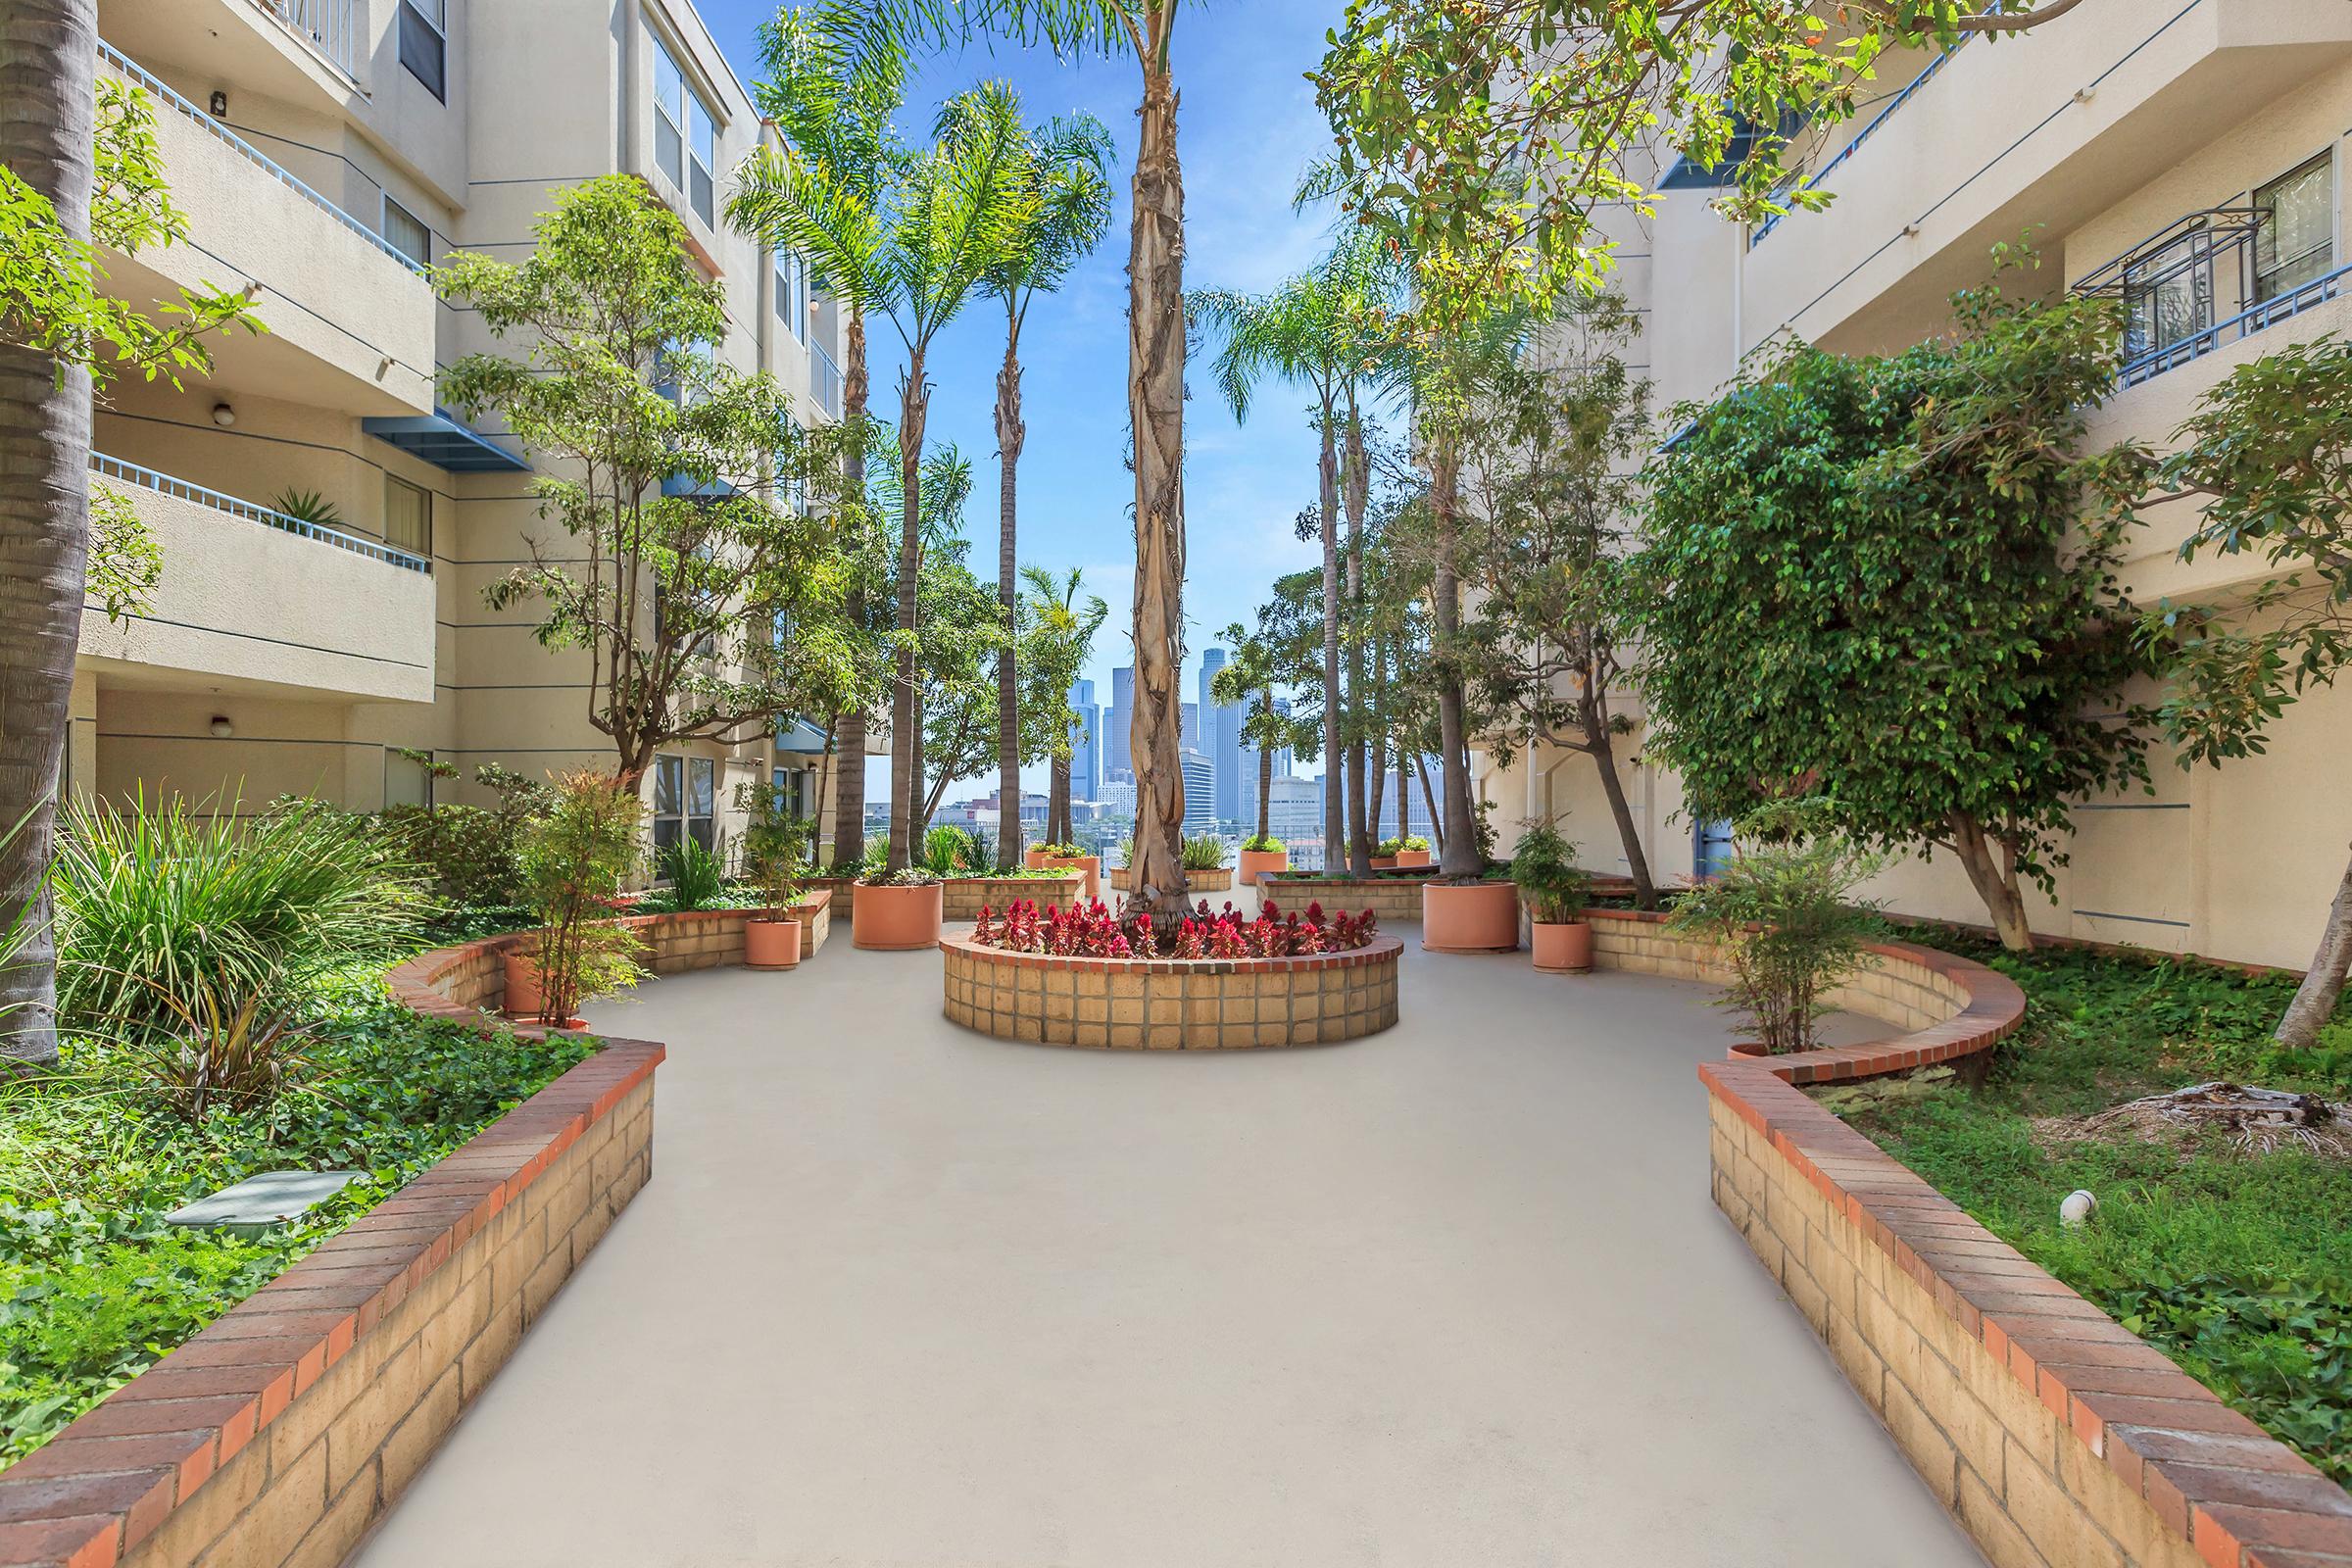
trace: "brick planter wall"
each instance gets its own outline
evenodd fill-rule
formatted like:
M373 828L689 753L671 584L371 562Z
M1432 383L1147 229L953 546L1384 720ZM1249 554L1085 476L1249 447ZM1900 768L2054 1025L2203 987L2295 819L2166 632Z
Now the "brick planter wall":
M1195 868L1186 870L1186 889L1188 896L1195 898L1229 891L1235 886L1235 871L1230 867ZM1131 867L1117 867L1103 872L1104 879L1110 888L1121 893L1133 893Z
M945 940L945 1015L953 1022L1005 1039L1124 1050L1206 1050L1295 1046L1356 1039L1388 1028L1396 1021L1399 939L1382 936L1364 949L1294 959L1086 959L1005 952L959 940Z
M1053 878L1034 876L1006 878L987 877L946 879L943 890L943 921L974 922L983 905L1001 911L1013 902L1024 899L1041 906L1055 905L1066 906L1077 904L1086 879L1083 872L1074 869Z
M618 1041L558 1079L122 1388L0 1477L0 1566L272 1568L339 1563L413 1478L651 1172L654 1070L664 1054L660 1044ZM479 985L467 964L443 971L456 990Z
M1259 885L1261 896L1273 899L1282 908L1303 910L1311 903L1320 903L1326 911L1355 912L1369 908L1384 925L1420 922L1422 917L1422 888L1431 875L1402 874L1370 878L1279 876L1263 879Z
M1838 1004L1908 1031L1875 1043L1778 1056L1706 1062L1712 1198L1826 1344L1834 1360L1941 1501L2000 1568L2319 1568L2352 1557L2352 1496L2085 1299L1995 1237L1924 1181L1792 1085L1887 1074L1988 1051L2023 1019L2024 998L2011 981L1982 965L1905 943L1873 945L1874 972L1840 992ZM1711 950L1658 930L1659 916L1593 910L1596 958L1608 967L1710 979L1722 971Z

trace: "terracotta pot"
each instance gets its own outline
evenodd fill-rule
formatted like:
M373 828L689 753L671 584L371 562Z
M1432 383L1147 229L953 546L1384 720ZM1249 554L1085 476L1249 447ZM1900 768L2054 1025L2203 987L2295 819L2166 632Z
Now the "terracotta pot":
M745 967L763 970L796 968L801 958L802 923L796 918L750 917L744 924Z
M1767 1046L1761 1042L1737 1042L1730 1047L1727 1055L1737 1058L1759 1058L1767 1056L1769 1053Z
M1239 856L1239 881L1244 885L1258 885L1262 875L1288 870L1287 850L1264 852L1243 850Z
M1431 851L1425 850L1401 850L1393 863L1399 868L1425 867L1431 864Z
M1085 880L1078 896L1081 901L1090 901L1099 896L1101 881L1101 858L1097 856L1069 857L1051 857L1032 851L1028 864L1030 868L1076 870L1084 872Z
M853 908L853 943L856 948L872 951L908 951L936 947L943 924L944 883L906 886L861 885Z
M1592 969L1593 932L1589 921L1560 922L1535 922L1532 927L1533 961L1536 968L1557 972L1582 973Z
M1499 881L1454 884L1432 881L1423 884L1423 948L1428 951L1449 953L1511 952L1518 947L1519 903L1517 890L1511 883Z
M1025 850L1024 864L1026 868L1035 869L1043 867L1046 863L1046 856L1041 849L1030 847Z
M503 1010L514 1017L534 1017L539 1013L543 999L540 973L535 959L526 956L518 949L504 954L505 979Z
M1399 861L1398 857L1387 857L1373 856L1368 862L1372 870L1390 870L1397 868Z

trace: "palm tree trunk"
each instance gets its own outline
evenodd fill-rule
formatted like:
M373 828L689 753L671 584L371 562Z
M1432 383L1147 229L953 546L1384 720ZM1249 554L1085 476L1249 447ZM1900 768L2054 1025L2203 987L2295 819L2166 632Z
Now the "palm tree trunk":
M862 702L854 703L840 724L841 771L837 788L832 860L835 867L843 867L863 857L868 717ZM861 311L852 307L848 317L845 352L847 364L844 373L844 420L855 429L862 429L867 416L869 389L865 331ZM853 445L845 461L847 488L852 495L862 500L864 478L863 436ZM862 596L856 596L849 606L850 624L863 631L866 610Z
M1323 829L1327 865L1335 865L1351 842L1347 808L1349 791L1342 740L1342 698L1340 647L1341 596L1338 466L1333 393L1327 388L1322 392L1318 468L1320 540L1322 553L1322 732L1325 774ZM1360 810L1353 829L1361 836ZM1358 868L1358 875L1368 872L1368 859Z
M1466 750L1466 694L1453 643L1459 631L1460 594L1456 560L1458 528L1458 461L1448 441L1440 440L1432 458L1432 505L1438 535L1433 586L1433 622L1445 788L1445 845L1440 867L1447 877L1476 877L1483 868L1474 822Z
M1022 862L1022 833L1018 810L1020 797L1016 657L1010 638L1016 615L1016 472L1026 433L1021 415L1021 369L1018 358L1019 317L1008 293L1006 348L997 379L996 428L1001 458L1000 601L1007 641L998 657L999 710L1000 824L997 863L1003 869L1017 868Z
M1348 751L1348 802L1353 825L1349 843L1350 871L1357 875L1368 874L1373 841L1378 837L1378 807L1367 799L1367 767L1370 762L1362 710L1366 704L1364 660L1360 639L1352 634L1348 639L1348 690L1352 720ZM1342 485L1348 524L1347 598L1351 617L1360 615L1363 609L1363 526L1368 485L1368 466L1352 385L1348 388Z
M1073 825L1070 819L1071 762L1068 757L1056 757L1053 760L1049 788L1049 803L1046 835L1049 843L1069 844L1074 838Z
M1177 99L1167 62L1166 43L1174 6L1155 5L1149 18L1139 146L1132 200L1129 390L1136 480L1133 643L1136 657L1131 743L1137 790L1134 899L1150 903L1161 920L1180 920L1186 908L1181 855L1183 801L1180 671L1183 630L1182 598L1186 553L1182 464L1185 347L1182 290L1183 190L1177 152Z
M1270 788L1273 777L1273 748L1261 740L1257 748L1258 756L1258 768L1257 838L1262 841L1270 836ZM1271 690L1264 693L1265 711L1269 716L1273 713Z
M24 920L22 945L0 976L0 1062L55 1060L55 954L47 889L57 787L65 752L86 567L88 457L93 417L89 372L23 349L0 347L0 933ZM0 11L0 161L51 204L66 233L88 236L93 183L95 27L94 0L10 0Z
M897 588L897 628L902 635L893 699L892 819L885 870L896 872L909 865L920 806L922 741L916 692L916 661L912 635L917 630L917 602L921 547L920 465L927 415L928 389L924 377L924 355L919 345L911 350L902 388L902 413L899 434L903 502Z

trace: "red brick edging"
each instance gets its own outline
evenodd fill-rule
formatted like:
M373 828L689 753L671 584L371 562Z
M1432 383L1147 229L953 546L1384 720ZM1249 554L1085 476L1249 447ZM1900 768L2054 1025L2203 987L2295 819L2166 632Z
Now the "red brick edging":
M409 1480L650 1172L652 1080L666 1052L661 1043L611 1039L598 1054L572 1067L215 1321L0 1475L0 1568L108 1568L119 1562L271 1568L288 1561L338 1563ZM504 938L413 958L395 970L394 997L415 1010L491 1028L480 1011L447 1003L430 985L460 953L497 950Z
M1988 1051L2021 1023L2025 999L2013 981L1983 965L1909 943L1873 944L1883 966L1920 969L1964 998L1948 1020L1878 1042L1766 1058L1736 1057L1697 1068L1717 1112L1711 1138L1716 1199L1828 1343L1838 1362L1944 1501L1996 1561L2254 1568L2333 1568L2352 1557L2352 1495L2091 1303L1993 1235L1943 1195L1793 1085L1881 1076ZM1595 918L1659 918L1594 910Z

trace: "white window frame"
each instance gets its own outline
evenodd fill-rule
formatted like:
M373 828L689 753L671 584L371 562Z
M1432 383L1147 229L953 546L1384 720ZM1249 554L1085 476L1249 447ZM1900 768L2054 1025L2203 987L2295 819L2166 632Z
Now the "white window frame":
M719 118L695 83L694 77L682 62L685 52L671 47L669 41L648 22L647 36L656 52L654 64L654 162L705 227L715 227L715 193L717 186L717 138ZM678 167L672 170L662 160L661 132L665 126L678 141ZM663 65L676 81L680 100L674 106L663 101ZM696 148L697 114L710 140L708 161ZM704 177L699 188L694 179L698 172Z
M446 103L450 53L448 33L447 0L400 0L397 9L411 12L435 34L441 44L439 68L443 85L434 95ZM422 83L423 78L404 58L402 64Z
M391 196L387 190L380 193L381 208L379 214L378 233L392 249L421 267L430 266L432 231L430 223ZM414 255L395 241L391 220L395 212L416 225L424 235L424 255Z
M2340 168L2336 144L2332 142L2318 152L2299 160L2266 179L2255 182L2249 193L2247 201L2258 209L2263 191L2324 161L2328 189L2328 215L2325 244L2328 263L2316 275L2323 276L2341 265L2338 237L2341 229L2341 190ZM2264 274L2260 271L2260 232L2246 251L2246 296L2248 305L2264 304L2306 285L2310 281L2289 285L2273 295L2263 295ZM2275 272L2287 270L2284 266L2274 269Z
M667 753L656 757L654 808L651 814L654 846L657 852L687 837L694 837L707 849L716 849L717 766L715 760L683 753ZM696 776L707 772L711 787L707 810L697 811L693 789ZM668 794L676 808L663 810L664 792Z

